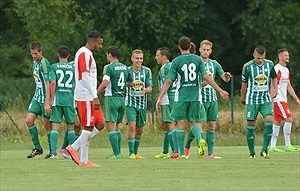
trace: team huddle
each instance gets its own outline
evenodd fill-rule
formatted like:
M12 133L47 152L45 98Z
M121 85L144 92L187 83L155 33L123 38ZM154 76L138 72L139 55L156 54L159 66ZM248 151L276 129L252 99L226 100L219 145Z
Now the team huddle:
M34 123L37 116L42 114L48 138L49 152L44 158L58 159L57 148L58 134L63 117L67 126L64 137L63 145L58 149L64 158L72 158L75 163L80 166L99 166L89 160L88 153L91 139L104 128L105 122L108 130L109 138L112 149L112 154L106 157L111 159L123 158L121 151L122 135L118 125L122 123L125 112L128 129L128 158L144 158L138 152L143 131L146 121L147 95L153 91L152 74L150 68L143 66L143 51L138 49L134 50L131 56L132 66L129 67L119 62L120 49L115 46L110 46L106 53L108 64L103 67L102 81L97 88L97 68L93 53L97 53L102 48L104 38L102 34L97 31L92 31L88 34L86 45L80 48L76 53L74 62L69 62L69 48L61 45L58 49L59 62L52 64L42 55L42 47L40 43L36 42L31 43L30 49L33 60L33 74L36 84L36 90L29 106L26 122L34 148L27 158L31 158L44 153L39 141L37 128ZM197 156L202 159L206 156L211 159L222 158L214 153L215 132L216 122L219 118L216 90L224 100L229 100L229 94L218 86L214 81L216 75L226 82L230 82L231 74L224 71L218 62L209 58L212 51L212 43L206 39L202 41L199 48L200 56L196 55L196 45L185 35L178 40L178 49L182 53L170 62L170 53L168 48L162 47L156 51L155 59L161 66L158 76L158 83L160 92L157 98L156 109L160 111L161 125L164 130L163 149L155 158L165 158L188 159L190 152L191 143L195 138L197 147ZM292 121L292 116L287 104L287 90L300 107L300 102L289 81L289 72L286 66L289 61L288 49L280 49L278 53L279 63L274 67L272 61L265 59L266 49L258 44L253 53L254 59L243 65L242 78L241 101L245 106L245 118L247 122L247 142L250 153L249 158L255 158L254 143L255 139L254 128L259 111L265 119L264 140L260 155L266 158L270 158L268 148L271 141L270 151L281 152L284 151L276 148L276 142L281 123L284 119L285 151L300 151L291 145L290 140ZM104 93L103 111L98 97L98 95ZM206 123L206 139L202 130L202 123ZM185 143L185 126L188 126L188 135Z

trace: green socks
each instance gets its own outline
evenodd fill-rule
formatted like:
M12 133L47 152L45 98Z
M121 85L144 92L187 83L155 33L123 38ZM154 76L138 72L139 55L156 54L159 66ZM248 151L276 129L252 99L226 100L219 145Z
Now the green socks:
M250 154L255 155L255 148L254 150L255 144L255 136L254 129L255 131L255 126L249 126L248 124L247 128L246 137L248 146L250 153ZM271 127L272 129L272 126Z
M70 145L74 143L76 139L75 130L67 130L68 134L67 138L68 142Z
M114 130L110 130L109 133L109 138L112 148L113 151L115 156L118 156L119 154L118 137L117 132Z
M268 150L267 149L269 144L272 137L273 129L272 130L273 122L274 121L267 121L265 124L264 134L264 138L263 142L262 151Z
M174 128L172 132L172 139L174 147L173 148L173 153L177 153L178 152L178 148L177 133L177 128Z
M66 130L64 134L64 136L63 143L61 148L64 149L69 145L68 142L68 130Z
M138 153L138 149L139 147L141 138L135 138L134 147L134 154L137 154Z
M179 150L180 156L185 155L184 150L184 140L185 136L184 129L182 128L177 128L177 141Z
M212 154L213 152L215 140L215 131L210 129L207 129L206 139L208 150L208 156Z
M118 136L118 144L119 154L121 154L121 150L122 140L122 135L120 130L117 130L116 132Z
M51 134L51 131L47 131L49 132L46 132L48 140L48 144L49 150L50 152L52 150L51 143L51 136L50 138Z
M190 148L191 143L194 139L195 138L191 130L191 128L188 134L187 140L185 146L185 148Z
M134 154L135 154L134 151L135 138L128 138L128 145L129 151L129 155Z
M54 129L53 129L50 134L50 141L51 145L50 149L51 147L50 153L52 153L56 152L57 148L58 134L58 130Z
M30 135L30 136L35 147L35 149L40 150L41 150L41 146L38 138L38 131L36 127L37 126L33 126L28 128Z
M170 143L169 138L168 131L164 131L164 135L163 148L163 153L166 154L169 152L169 145Z
M172 137L173 130L169 130L171 131L168 131L169 142L172 150L174 153L174 143Z

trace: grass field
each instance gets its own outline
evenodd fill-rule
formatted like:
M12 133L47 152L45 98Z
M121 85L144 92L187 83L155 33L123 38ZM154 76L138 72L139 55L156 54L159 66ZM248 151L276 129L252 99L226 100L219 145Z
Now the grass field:
M197 159L196 154L197 149L193 146L191 150L190 158L185 160L169 159L156 159L153 157L161 151L161 147L141 147L140 152L146 159L130 159L126 156L128 152L127 148L122 149L124 159L105 159L112 151L108 148L96 148L91 145L90 154L90 160L97 164L101 164L101 167L78 167L71 159L65 159L60 155L58 160L50 159L44 159L45 154L31 159L27 159L28 149L17 150L15 149L1 149L1 190L69 190L73 191L78 190L285 190L300 190L299 153L271 153L271 159L265 159L257 155L256 159L248 159L248 148L245 146L215 146L215 152L222 156L222 159ZM261 147L256 146L256 151L258 154Z

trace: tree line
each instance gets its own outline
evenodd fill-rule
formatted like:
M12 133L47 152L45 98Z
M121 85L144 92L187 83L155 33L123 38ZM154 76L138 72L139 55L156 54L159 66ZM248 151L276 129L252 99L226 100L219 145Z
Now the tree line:
M292 81L296 86L300 86L300 7L299 0L289 0L285 1L275 0L249 0L245 1L233 0L229 1L207 0L191 0L187 1L175 0L100 0L96 1L76 0L54 0L50 1L38 0L2 0L0 4L1 19L0 52L1 56L0 69L0 77L31 77L32 61L29 50L29 44L35 40L41 42L43 46L43 55L48 58L51 63L58 62L56 48L63 44L69 46L71 53L70 60L74 59L75 51L85 44L87 35L90 30L97 30L104 34L104 46L100 54L95 55L99 71L99 78L101 78L102 68L107 62L105 52L110 45L117 45L121 50L121 56L120 61L129 66L131 62L130 58L132 50L139 48L145 52L144 64L152 69L153 74L157 73L159 67L154 59L157 48L165 46L170 49L172 59L178 55L177 42L180 36L186 35L196 44L198 50L200 41L207 39L214 43L211 58L218 60L225 70L235 75L240 75L243 64L252 58L253 48L258 44L264 45L267 50L267 58L277 63L277 49L285 47L290 51L290 62L289 67L291 71Z

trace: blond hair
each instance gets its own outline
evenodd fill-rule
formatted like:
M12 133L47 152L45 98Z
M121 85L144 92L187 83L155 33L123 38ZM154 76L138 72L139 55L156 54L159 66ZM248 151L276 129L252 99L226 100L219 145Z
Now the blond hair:
M213 46L213 43L211 41L207 40L204 40L200 42L200 47L204 44L210 45L212 49Z
M143 51L139 49L135 49L134 51L133 49L132 56L135 54L143 54Z

